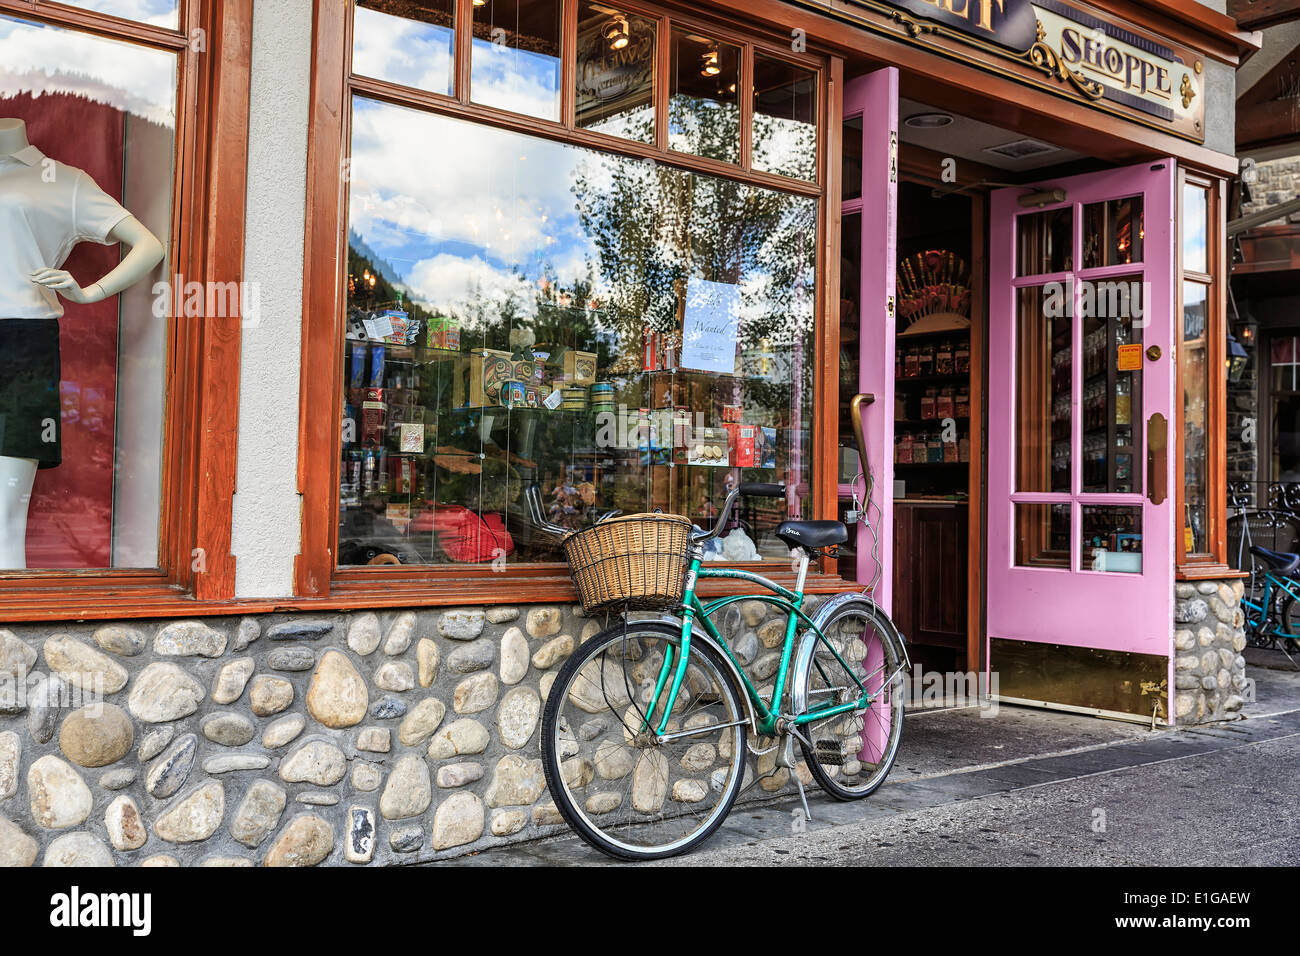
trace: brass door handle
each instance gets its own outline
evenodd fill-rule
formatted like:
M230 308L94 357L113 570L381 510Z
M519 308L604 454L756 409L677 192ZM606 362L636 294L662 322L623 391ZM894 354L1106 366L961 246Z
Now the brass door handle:
M1160 505L1166 500L1167 494L1166 468L1167 456L1167 421L1161 413L1155 413L1147 421L1147 497L1154 505Z

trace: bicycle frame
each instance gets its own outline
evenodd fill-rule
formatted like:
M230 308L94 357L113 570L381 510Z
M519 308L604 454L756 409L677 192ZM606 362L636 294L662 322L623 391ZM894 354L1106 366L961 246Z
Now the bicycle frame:
M802 572L795 591L791 591L760 575L739 569L702 567L702 554L693 550L685 578L682 612L682 637L679 654L674 655L670 649L665 655L640 729L648 730L648 718L656 711L666 686L668 695L663 715L653 733L664 737L689 664L693 625L696 620L729 657L741 679L754 709L757 734L775 736L783 719L790 725L798 726L868 707L874 698L817 626L802 609L804 598ZM774 605L786 611L787 620L782 652L770 703L764 701L732 651L710 619L713 614L727 605L741 601L758 601ZM835 657L861 693L855 701L816 707L803 714L784 719L779 710L785 690L793 654L795 633L801 618ZM707 603L701 602L695 590L699 578L728 578L742 580L763 588L772 594L729 595ZM804 569L809 560L805 554Z
M1279 597L1274 591L1275 587L1300 601L1300 581L1278 575L1272 571L1266 571L1263 577L1264 590L1258 605L1247 597L1243 597L1242 604L1257 614L1261 636L1275 635L1283 638L1300 640L1300 635L1284 630L1285 621L1274 621L1273 616L1273 609ZM1263 630L1269 624L1271 628Z

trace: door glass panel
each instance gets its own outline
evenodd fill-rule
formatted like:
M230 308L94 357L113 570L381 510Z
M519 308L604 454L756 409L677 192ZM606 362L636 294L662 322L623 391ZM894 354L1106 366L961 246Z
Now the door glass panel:
M1041 503L1017 503L1015 507L1015 562L1016 566L1069 568L1070 542L1070 505L1066 503L1055 504Z
M1207 286L1196 282L1183 282L1184 338L1180 355L1184 408L1184 497L1185 507L1183 541L1184 553L1193 554L1206 553L1207 487L1206 436L1209 389L1209 372L1206 331Z
M453 90L454 58L454 0L420 0L416 2L399 2L395 0L358 0L354 15L352 69L355 73L438 94L449 95Z
M1082 550L1080 568L1084 570L1137 573L1142 571L1142 510L1140 506L1098 506L1086 505L1081 508L1082 516Z
M740 109L739 102L740 48L685 29L674 28L672 32L669 115L669 144L672 149L732 163L740 162Z
M863 118L859 116L845 121L842 133L842 200L849 200L862 198Z
M1082 432L1082 491L1092 493L1141 493L1141 431L1134 423L1142 421L1142 348L1143 284L1139 275L1104 280L1080 282L1079 308L1083 327L1083 380L1081 400Z
M1203 188L1190 183L1183 186L1182 240L1183 270L1203 273L1207 272L1207 251L1208 192Z
M654 20L624 13L602 4L584 2L579 5L576 78L576 126L650 144L655 141L655 116L653 98L657 24Z
M1071 397L1073 358L1072 325L1072 300L1069 283L1054 283L1046 286L1024 288L1017 291L1016 376L1015 432L1016 436L1016 490L1024 492L1069 492L1071 487L1071 434L1072 418Z
M817 96L817 73L756 51L754 56L753 169L809 181L816 180L817 141L816 126Z
M1084 221L1082 262L1083 268L1101 267L1142 262L1144 233L1143 198L1138 196L1087 204L1083 208Z
M473 11L473 37L471 59L471 97L474 102L548 120L560 120L560 44L561 22L560 0L485 0L480 4L476 1Z
M1060 208L1017 216L1017 275L1022 276L1058 273L1072 269L1073 247L1073 206Z

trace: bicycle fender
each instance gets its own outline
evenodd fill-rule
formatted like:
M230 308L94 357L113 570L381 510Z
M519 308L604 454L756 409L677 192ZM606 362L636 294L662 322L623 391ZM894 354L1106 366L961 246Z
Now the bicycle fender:
M696 623L692 620L692 642L698 641L709 646L717 652L730 671L739 695L744 704L749 719L751 731L758 737L758 719L751 700L746 690L746 684L733 660L732 655ZM654 619L661 623L666 623L680 630L683 619L667 615Z
M906 667L910 673L911 665L904 637L890 618L873 600L859 592L844 592L829 599L821 604L812 615L812 621L821 631L833 615L846 607L857 606L873 617L887 634L896 640ZM796 654L791 672L791 703L794 715L808 710L805 692L807 681L818 639L818 634L808 629L803 636Z

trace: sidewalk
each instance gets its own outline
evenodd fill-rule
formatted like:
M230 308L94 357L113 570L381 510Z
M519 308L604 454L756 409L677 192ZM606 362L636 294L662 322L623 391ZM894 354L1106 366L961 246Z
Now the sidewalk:
M1300 676L1279 653L1274 655L1287 667L1249 666L1248 675L1256 681L1256 700L1246 705L1237 720L1183 729L1152 729L1145 725L1001 704L992 715L976 707L911 711L908 715L899 757L887 783L867 800L850 803L829 800L814 788L807 793L813 821L804 823L797 798L784 795L769 800L740 802L724 824L700 852L678 860L682 865L742 863L759 852L788 853L783 847L794 833L801 836L796 848L806 852L843 830L839 851L851 851L867 829L890 833L893 826L910 828L921 811L965 805L996 795L1032 796L1031 804L1050 803L1054 794L1121 772L1146 768L1153 779L1173 772L1164 765L1190 758L1251 760L1263 744L1300 734ZM570 834L432 864L492 866L601 865L614 863ZM818 834L824 839L804 842L803 837ZM1107 779L1111 791L1125 786ZM1013 857L984 862L1017 862ZM1293 739L1281 744L1292 751ZM932 840L925 850L937 849Z

